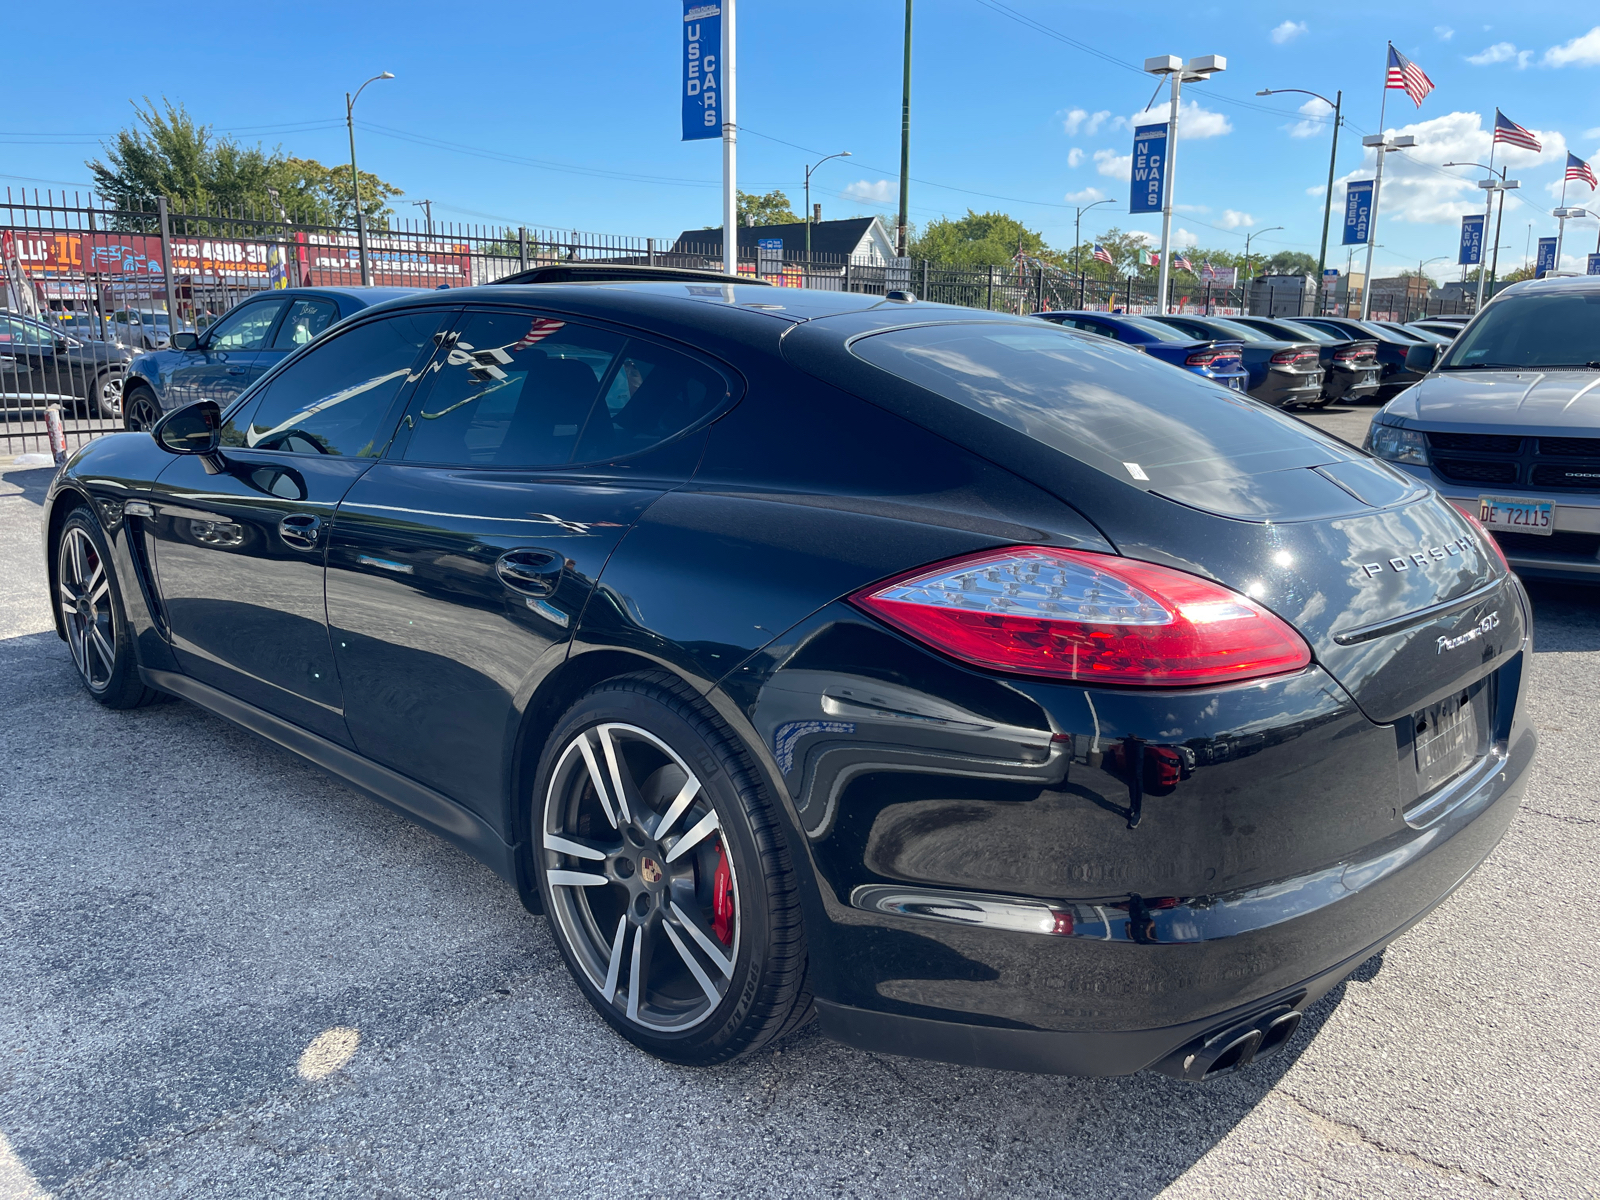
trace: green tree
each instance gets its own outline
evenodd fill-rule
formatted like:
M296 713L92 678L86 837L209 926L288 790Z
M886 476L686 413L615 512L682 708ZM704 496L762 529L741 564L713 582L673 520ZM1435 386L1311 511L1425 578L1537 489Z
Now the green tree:
M1317 259L1308 253L1293 251L1281 251L1264 260L1258 260L1252 255L1253 261L1259 261L1262 273L1300 275L1317 275Z
M1498 286L1534 278L1535 270L1531 264L1525 264L1499 277Z
M273 213L276 207L270 189L276 190L291 220L311 224L352 224L349 169L325 166L313 160L286 156L279 150L244 146L228 137L215 137L211 126L199 124L186 110L163 97L161 110L146 96L143 106L134 102L134 123L103 146L104 158L87 161L99 194L118 208L131 211L153 210L158 197L165 196L178 212L250 211ZM370 228L384 231L393 212L387 201L403 194L400 189L368 172L360 172L362 204Z
M738 192L738 217L741 224L761 226L799 223L802 219L792 211L789 199L782 190L775 189L763 195Z
M1005 213L991 212L979 214L969 209L964 218L940 218L929 222L912 241L909 248L910 256L961 267L976 267L1010 265L1020 249L1031 256L1055 260L1058 256L1046 246L1041 235Z

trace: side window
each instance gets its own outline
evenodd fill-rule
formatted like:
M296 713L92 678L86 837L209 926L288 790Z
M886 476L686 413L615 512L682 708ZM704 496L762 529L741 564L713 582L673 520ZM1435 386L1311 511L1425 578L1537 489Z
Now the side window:
M410 432L400 456L409 461L486 466L557 466L573 461L573 450L626 339L619 334L555 318L527 313L468 312L448 353L434 362L404 421Z
M575 460L582 462L600 461L635 453L673 437L722 405L728 394L727 380L718 372L688 355L637 339L631 339L623 351L619 366L606 389L604 401L592 414L578 446Z
M1117 335L1115 331L1099 323L1090 320L1078 319L1073 322L1073 327L1081 331L1114 339Z
M52 340L47 332L21 320L13 318L0 318L0 346L13 346L44 347L52 344Z
M219 320L207 341L207 349L215 351L251 351L263 349L269 332L278 314L282 311L284 300L247 303Z
M273 341L272 350L293 350L310 343L339 318L335 306L329 301L318 299L300 299L292 302L286 316Z
M438 308L396 315L360 325L323 343L271 380L253 414L244 441L255 449L374 457L386 446L391 426L388 416L399 392L432 347L432 337L444 316Z

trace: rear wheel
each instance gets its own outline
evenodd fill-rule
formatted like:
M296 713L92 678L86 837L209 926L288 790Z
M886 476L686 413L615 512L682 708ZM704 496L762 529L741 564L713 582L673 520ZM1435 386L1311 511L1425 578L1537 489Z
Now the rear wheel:
M123 420L123 377L120 372L103 371L94 380L89 401L89 415L119 421Z
M143 384L135 384L126 389L123 401L125 412L124 425L128 430L139 431L149 431L159 419L160 412L156 397L149 387Z
M537 862L541 893L558 944L579 987L604 1018L629 1040L665 1060L698 1065L728 1060L755 1050L811 1015L797 885L773 815L749 759L729 729L685 686L661 672L603 682L577 701L554 730L545 748L530 809L530 850Z
M104 534L87 510L79 507L66 518L56 553L56 596L73 662L90 694L107 707L121 709L137 707L160 699L162 694L144 686L139 679L135 655Z

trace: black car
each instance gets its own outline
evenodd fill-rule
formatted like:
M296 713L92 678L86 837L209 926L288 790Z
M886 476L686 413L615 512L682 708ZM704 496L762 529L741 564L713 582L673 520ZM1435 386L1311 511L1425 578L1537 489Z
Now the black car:
M575 261L542 264L516 272L491 282L494 286L557 283L602 282L693 282L721 286L733 283L761 286L772 286L765 280L755 276L744 276L734 279L724 273L698 268L689 268L664 265L594 261Z
M1268 335L1254 328L1221 318L1176 315L1156 318L1180 331L1196 337L1237 340L1242 343L1242 362L1249 375L1247 393L1260 400L1281 407L1319 407L1323 406L1324 375L1319 347L1307 337L1288 339Z
M68 415L96 416L120 421L124 379L131 356L126 348L108 341L83 341L49 324L11 312L0 312L0 412L6 420L37 418L50 404L60 404Z
M1333 335L1356 340L1369 340L1376 343L1375 354L1380 369L1379 386L1375 394L1377 400L1383 403L1419 380L1423 374L1406 368L1406 356L1412 346L1424 343L1424 338L1376 323L1349 318L1317 316L1313 317L1283 317L1279 322L1294 328L1304 327L1321 329Z
M180 695L320 764L491 865L549 922L579 990L623 1037L670 1061L705 1064L745 1055L817 1014L824 1033L864 1048L1021 1070L1115 1075L1152 1067L1192 1080L1224 1073L1283 1047L1308 1005L1448 895L1492 850L1514 815L1536 743L1521 700L1529 653L1527 599L1486 535L1424 484L1285 415L1110 341L1026 318L832 292L659 283L502 286L424 293L363 311L275 367L226 410L199 400L144 433L110 434L75 454L45 497L44 531L52 608L88 691L110 708Z
M1357 402L1370 398L1378 392L1381 369L1376 357L1377 343L1371 338L1357 339L1308 324L1293 326L1276 319L1242 316L1228 319L1230 323L1245 326L1272 337L1290 340L1302 339L1314 341L1318 346L1324 372L1323 387L1323 406L1334 401Z

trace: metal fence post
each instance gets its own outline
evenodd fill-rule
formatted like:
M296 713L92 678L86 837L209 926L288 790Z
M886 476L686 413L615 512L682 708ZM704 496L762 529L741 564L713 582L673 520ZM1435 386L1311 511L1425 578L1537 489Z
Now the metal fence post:
M844 290L848 293L853 290L852 273L852 260L847 255L844 265Z
M990 265L987 269L987 281L986 310L993 311L994 266Z
M519 227L519 253L520 269L525 271L528 267L528 239L526 227Z
M648 265L652 266L656 266L656 239L652 238L647 238Z
M929 260L923 259L922 284L922 295L920 298L925 301L930 300L929 287Z
M158 213L163 261L163 271L167 309L169 320L169 336L178 331L178 321L176 308L176 298L168 201L166 196L158 197Z

